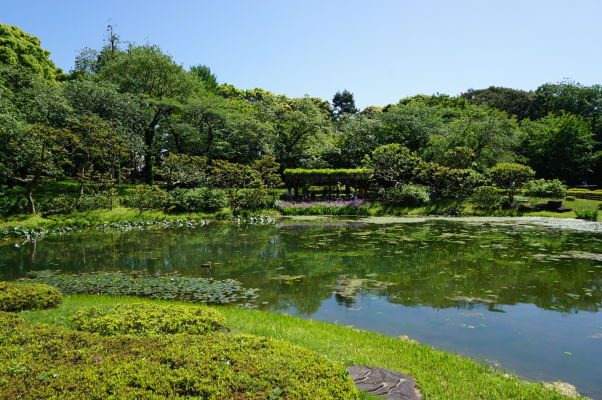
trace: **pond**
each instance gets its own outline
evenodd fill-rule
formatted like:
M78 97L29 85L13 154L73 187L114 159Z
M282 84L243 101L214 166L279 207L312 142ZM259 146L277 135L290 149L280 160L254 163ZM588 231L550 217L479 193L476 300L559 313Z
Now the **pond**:
M574 384L582 394L602 400L602 235L599 224L584 228L580 224L568 229L561 223L511 219L374 219L292 218L265 225L212 222L206 226L160 230L117 232L85 231L47 238L36 243L0 243L0 278L6 280L22 277L29 271L49 269L71 272L113 271L176 272L188 276L237 279L247 287L260 289L256 305L262 309L348 325L393 336L405 335L438 348L466 355L512 371L529 380L561 380ZM208 262L213 268L201 268Z

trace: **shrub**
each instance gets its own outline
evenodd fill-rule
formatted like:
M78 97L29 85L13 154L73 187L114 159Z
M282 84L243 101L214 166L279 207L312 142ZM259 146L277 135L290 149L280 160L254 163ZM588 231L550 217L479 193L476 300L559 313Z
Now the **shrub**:
M567 201L575 201L576 199L576 197L574 196L566 196L565 199Z
M193 307L178 305L163 306L144 303L120 305L108 311L95 307L84 308L70 318L78 330L89 332L98 333L105 336L119 334L135 334L139 335L154 334L174 334L178 333L195 334L205 334L225 330L225 319L221 313L206 307Z
M253 210L268 208L274 203L274 197L270 195L269 191L265 188L258 188L256 189L242 189L235 192L231 192L229 198L229 205L232 210L246 209Z
M45 309L57 307L62 302L62 295L57 289L44 284L21 284L9 282L0 282L0 311L8 311L13 312L25 310Z
M551 180L540 179L536 180L531 180L526 183L523 188L523 193L528 196L535 197L546 197L561 198L565 196L567 191L567 186L563 184L560 180L556 179Z
M316 399L350 400L358 398L358 391L342 366L306 349L277 340L247 335L232 335L216 334L204 336L192 335L154 336L103 336L44 325L30 325L13 315L0 315L0 376L3 383L0 387L0 399L104 399L137 400L180 399L285 399L289 400Z
M136 188L128 190L126 197L124 199L124 206L136 208L141 212L148 210L160 210L166 208L170 201L170 195L157 186L138 185Z
M80 198L77 204L76 209L79 211L88 211L100 209L110 209L113 205L113 201L114 193L107 193L105 194L101 194L85 195Z
M577 210L575 211L576 215L576 218L580 219L596 221L598 217L598 210L594 209L588 209L584 210Z
M420 206L430 204L430 197L428 187L421 185L408 184L401 187L394 187L386 190L384 195L383 202L387 204L395 205L414 206Z
M176 189L171 192L175 209L180 211L195 212L200 212L205 211L209 212L214 211L218 211L227 205L226 193L223 190L204 188L186 189Z
M491 210L499 208L502 201L502 197L498 190L494 187L490 186L483 186L476 189L472 197L472 202L477 206L487 210Z
M28 204L25 198L20 194L13 190L5 189L0 187L0 215L24 214L29 212Z
M498 163L487 171L487 173L495 185L500 188L505 190L511 204L514 200L514 196L521 187L530 179L535 175L535 172L528 166L516 163Z
M601 210L602 210L602 202L600 203L598 203L598 209Z

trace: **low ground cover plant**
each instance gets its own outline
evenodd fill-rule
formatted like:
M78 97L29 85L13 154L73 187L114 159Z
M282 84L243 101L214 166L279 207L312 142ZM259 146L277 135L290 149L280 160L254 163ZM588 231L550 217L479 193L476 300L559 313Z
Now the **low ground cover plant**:
M225 318L221 313L207 307L196 307L177 305L164 306L145 303L116 305L113 309L107 310L96 307L83 308L70 318L77 330L89 332L98 333L104 336L119 334L147 335L152 334L174 334L181 333L202 335L214 332L225 331Z
M301 347L272 339L248 335L234 335L216 334L204 336L194 335L141 336L121 335L108 337L44 325L29 324L14 314L0 312L0 399L82 399L95 400L116 399L125 400L192 399L334 399L349 400L358 398L358 393L343 366Z
M59 305L62 300L62 295L56 288L43 284L36 283L32 284L23 284L8 282L0 282L0 311L13 312L27 310L33 310L53 308Z

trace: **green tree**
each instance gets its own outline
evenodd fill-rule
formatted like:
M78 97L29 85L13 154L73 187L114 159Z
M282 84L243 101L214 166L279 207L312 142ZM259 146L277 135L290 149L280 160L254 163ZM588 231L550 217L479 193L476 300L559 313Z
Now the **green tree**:
M19 66L24 68L48 81L54 82L57 78L61 77L62 73L49 58L50 52L42 48L40 39L25 32L16 26L0 23L0 65Z
M365 165L370 171L371 177L381 185L387 187L391 187L408 183L414 178L414 170L420 161L420 158L413 153L407 148L398 144L389 144L375 149L370 156L366 158Z
M196 156L192 156L185 154L171 153L162 161L159 172L166 181L169 188L179 187L177 186L189 187L208 186L209 182L207 158Z
M16 132L10 139L4 158L5 167L3 172L7 181L15 182L25 188L24 194L28 202L31 214L36 214L36 208L33 196L33 189L46 178L59 178L64 176L64 166L69 162L68 151L73 145L75 138L71 131L34 124L25 130Z
M203 65L198 65L190 67L190 72L198 78L204 83L205 87L211 90L216 90L218 83L216 75L212 73L210 67Z
M516 163L498 163L487 171L487 174L498 188L505 189L510 204L513 203L516 192L529 180L535 175L535 171L528 166Z
M333 98L332 102L333 110L333 119L337 120L343 116L350 116L356 114L359 110L356 108L353 94L346 89L341 92L337 91Z
M142 135L144 142L144 174L147 184L154 184L154 159L159 149L156 147L157 138L161 133L161 125L170 117L172 113L180 108L183 101L196 90L200 90L195 85L190 75L168 55L164 54L158 46L146 45L142 46L130 46L125 52L118 54L116 58L108 63L100 72L102 78L114 83L118 86L120 91L134 94L140 97L148 116Z
M592 172L598 156L594 152L595 141L590 126L583 117L562 112L558 115L551 114L537 121L528 121L523 124L524 136L522 149L525 156L529 158L529 164L537 171L540 177L548 179L556 178L569 183L580 183Z
M501 87L490 86L489 88L475 90L471 89L461 95L461 97L467 99L470 103L478 105L486 105L504 112L511 116L515 116L520 120L532 117L535 98L534 92Z

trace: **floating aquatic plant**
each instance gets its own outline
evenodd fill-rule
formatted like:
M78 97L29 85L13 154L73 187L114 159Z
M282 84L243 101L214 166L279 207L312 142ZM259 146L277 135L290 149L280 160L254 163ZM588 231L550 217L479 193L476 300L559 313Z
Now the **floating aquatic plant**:
M167 275L152 275L135 273L105 272L78 274L62 274L58 271L51 271L47 270L31 272L30 277L22 279L28 282L43 283L56 287L64 294L99 294L137 296L169 300L178 300L202 303L223 304L231 303L252 302L258 298L257 289L244 288L240 282L232 279L216 280L209 278L199 278L185 277L173 274Z

